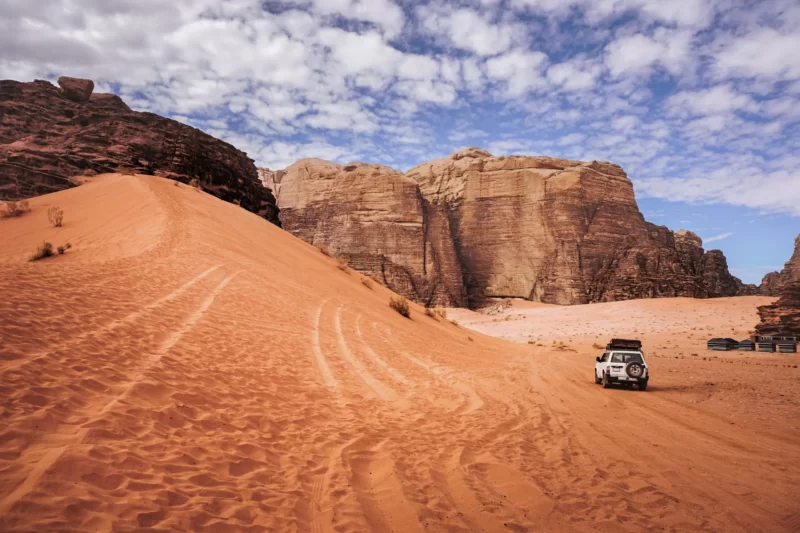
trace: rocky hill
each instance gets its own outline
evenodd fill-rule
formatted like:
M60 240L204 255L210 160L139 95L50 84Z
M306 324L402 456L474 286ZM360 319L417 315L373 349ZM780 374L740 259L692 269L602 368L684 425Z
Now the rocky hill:
M376 278L394 290L426 305L481 306L490 298L518 297L557 305L671 296L709 297L730 296L756 291L730 274L722 251L704 252L701 239L690 232L676 232L646 222L636 203L632 185L621 167L608 163L521 156L495 157L485 151L472 148L415 167L404 174L387 167L357 163L344 166L320 160L303 160L282 171L262 171L261 178L277 193L283 227L314 245L328 247L334 255L346 258L355 269Z
M779 299L775 304L759 307L761 322L757 329L759 335L774 335L783 334L800 336L800 235L796 238L794 254L781 272L779 278Z
M95 94L93 81L70 78L59 78L59 88L46 81L23 83L8 80L0 81L0 199L18 199L47 193L75 186L74 177L127 169L139 173L159 175L186 182L196 178L204 190L224 200L237 204L278 224L278 210L272 193L261 184L253 161L243 152L190 126L154 114L132 111L118 96L111 94Z

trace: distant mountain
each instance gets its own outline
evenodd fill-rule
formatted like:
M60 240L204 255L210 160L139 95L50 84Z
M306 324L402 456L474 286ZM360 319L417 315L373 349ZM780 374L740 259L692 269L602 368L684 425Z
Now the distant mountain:
M793 255L782 270L779 277L779 288L778 292L780 297L775 304L759 307L761 322L757 329L758 335L777 335L782 334L800 336L800 234L795 241L795 249Z

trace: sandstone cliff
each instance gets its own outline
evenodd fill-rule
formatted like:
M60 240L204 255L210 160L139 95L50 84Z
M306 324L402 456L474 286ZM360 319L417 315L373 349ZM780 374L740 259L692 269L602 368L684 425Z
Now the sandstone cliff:
M800 336L800 235L796 238L794 253L780 274L780 297L776 304L759 307L761 322L757 329L758 335L777 335L782 334Z
M373 277L397 292L430 305L464 306L465 302L461 272L447 226L447 217L428 207L421 197L416 182L402 173L387 167L360 163L343 166L320 160L302 160L289 167L281 176L278 197L282 206L281 219L284 228L311 244L327 247L332 255L346 259L352 268Z
M583 162L544 157L496 157L474 147L411 169L405 175L389 168L359 164L342 166L319 160L303 160L283 172L263 171L260 177L277 190L283 227L310 243L327 245L335 255L345 256L357 270L375 275L394 290L425 304L481 306L488 298L516 297L549 303L566 304L668 296L716 297L738 295L744 286L728 272L724 255L718 251L704 252L700 238L690 232L677 232L647 223L637 208L632 185L620 166L599 162Z
M780 292L782 287L781 278L781 272L770 272L764 276L758 290L759 294L766 296L773 296L775 297L780 296Z
M61 78L57 87L45 81L22 83L8 80L0 82L0 199L18 199L60 190L75 185L73 177L129 169L138 173L155 174L186 182L196 177L205 191L278 223L278 210L272 193L261 184L253 161L243 152L190 126L153 114L132 111L119 97L111 94L93 94L94 84L89 80Z

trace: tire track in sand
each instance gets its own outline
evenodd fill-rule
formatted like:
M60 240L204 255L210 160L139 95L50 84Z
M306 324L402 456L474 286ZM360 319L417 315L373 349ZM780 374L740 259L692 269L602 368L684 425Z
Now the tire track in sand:
M91 430L93 425L129 394L136 385L141 382L145 375L202 317L218 296L239 272L237 272L224 279L209 295L181 326L170 335L150 357L145 367L130 380L119 394L101 406L94 404L89 406L84 410L89 419L81 424L77 432L65 436L63 426L50 432L49 436L61 446L55 448L46 442L33 446L20 456L20 462L35 463L30 472L20 484L0 501L0 515L4 514L14 505L32 491L40 480L67 450L71 446L81 444ZM29 457L31 461L24 461Z
M355 325L357 335L364 349L364 351L371 360L382 368L391 378L397 382L407 386L411 385L410 381L401 373L394 368L385 360L378 355L366 341L363 336L360 326L360 321L363 315L358 315Z
M323 381L327 387L337 389L339 388L339 384L333 376L321 347L320 336L320 324L322 312L329 299L326 299L320 304L315 313L312 331L312 351L318 368L322 376Z
M394 402L399 399L397 393L374 377L354 355L348 346L342 329L341 320L341 311L343 306L338 306L335 316L335 326L340 354L350 365L358 376L377 397L384 401L390 402Z
M216 265L203 272L167 294L122 318L114 320L108 324L95 330L80 334L59 345L56 350L67 350L73 348L82 343L101 336L111 333L118 328L134 321L148 312L154 310L167 303L177 298L200 281L221 267L223 265ZM21 366L50 356L54 350L48 350L33 356L10 362L1 369L3 374Z

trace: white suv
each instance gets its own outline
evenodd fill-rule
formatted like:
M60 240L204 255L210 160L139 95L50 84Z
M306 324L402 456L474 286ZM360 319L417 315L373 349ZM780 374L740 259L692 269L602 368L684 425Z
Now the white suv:
M645 391L650 377L647 364L639 341L629 341L614 339L608 345L602 356L596 358L595 373L595 383L602 384L604 388L609 388L612 384L617 383L627 387L637 384L640 391Z

